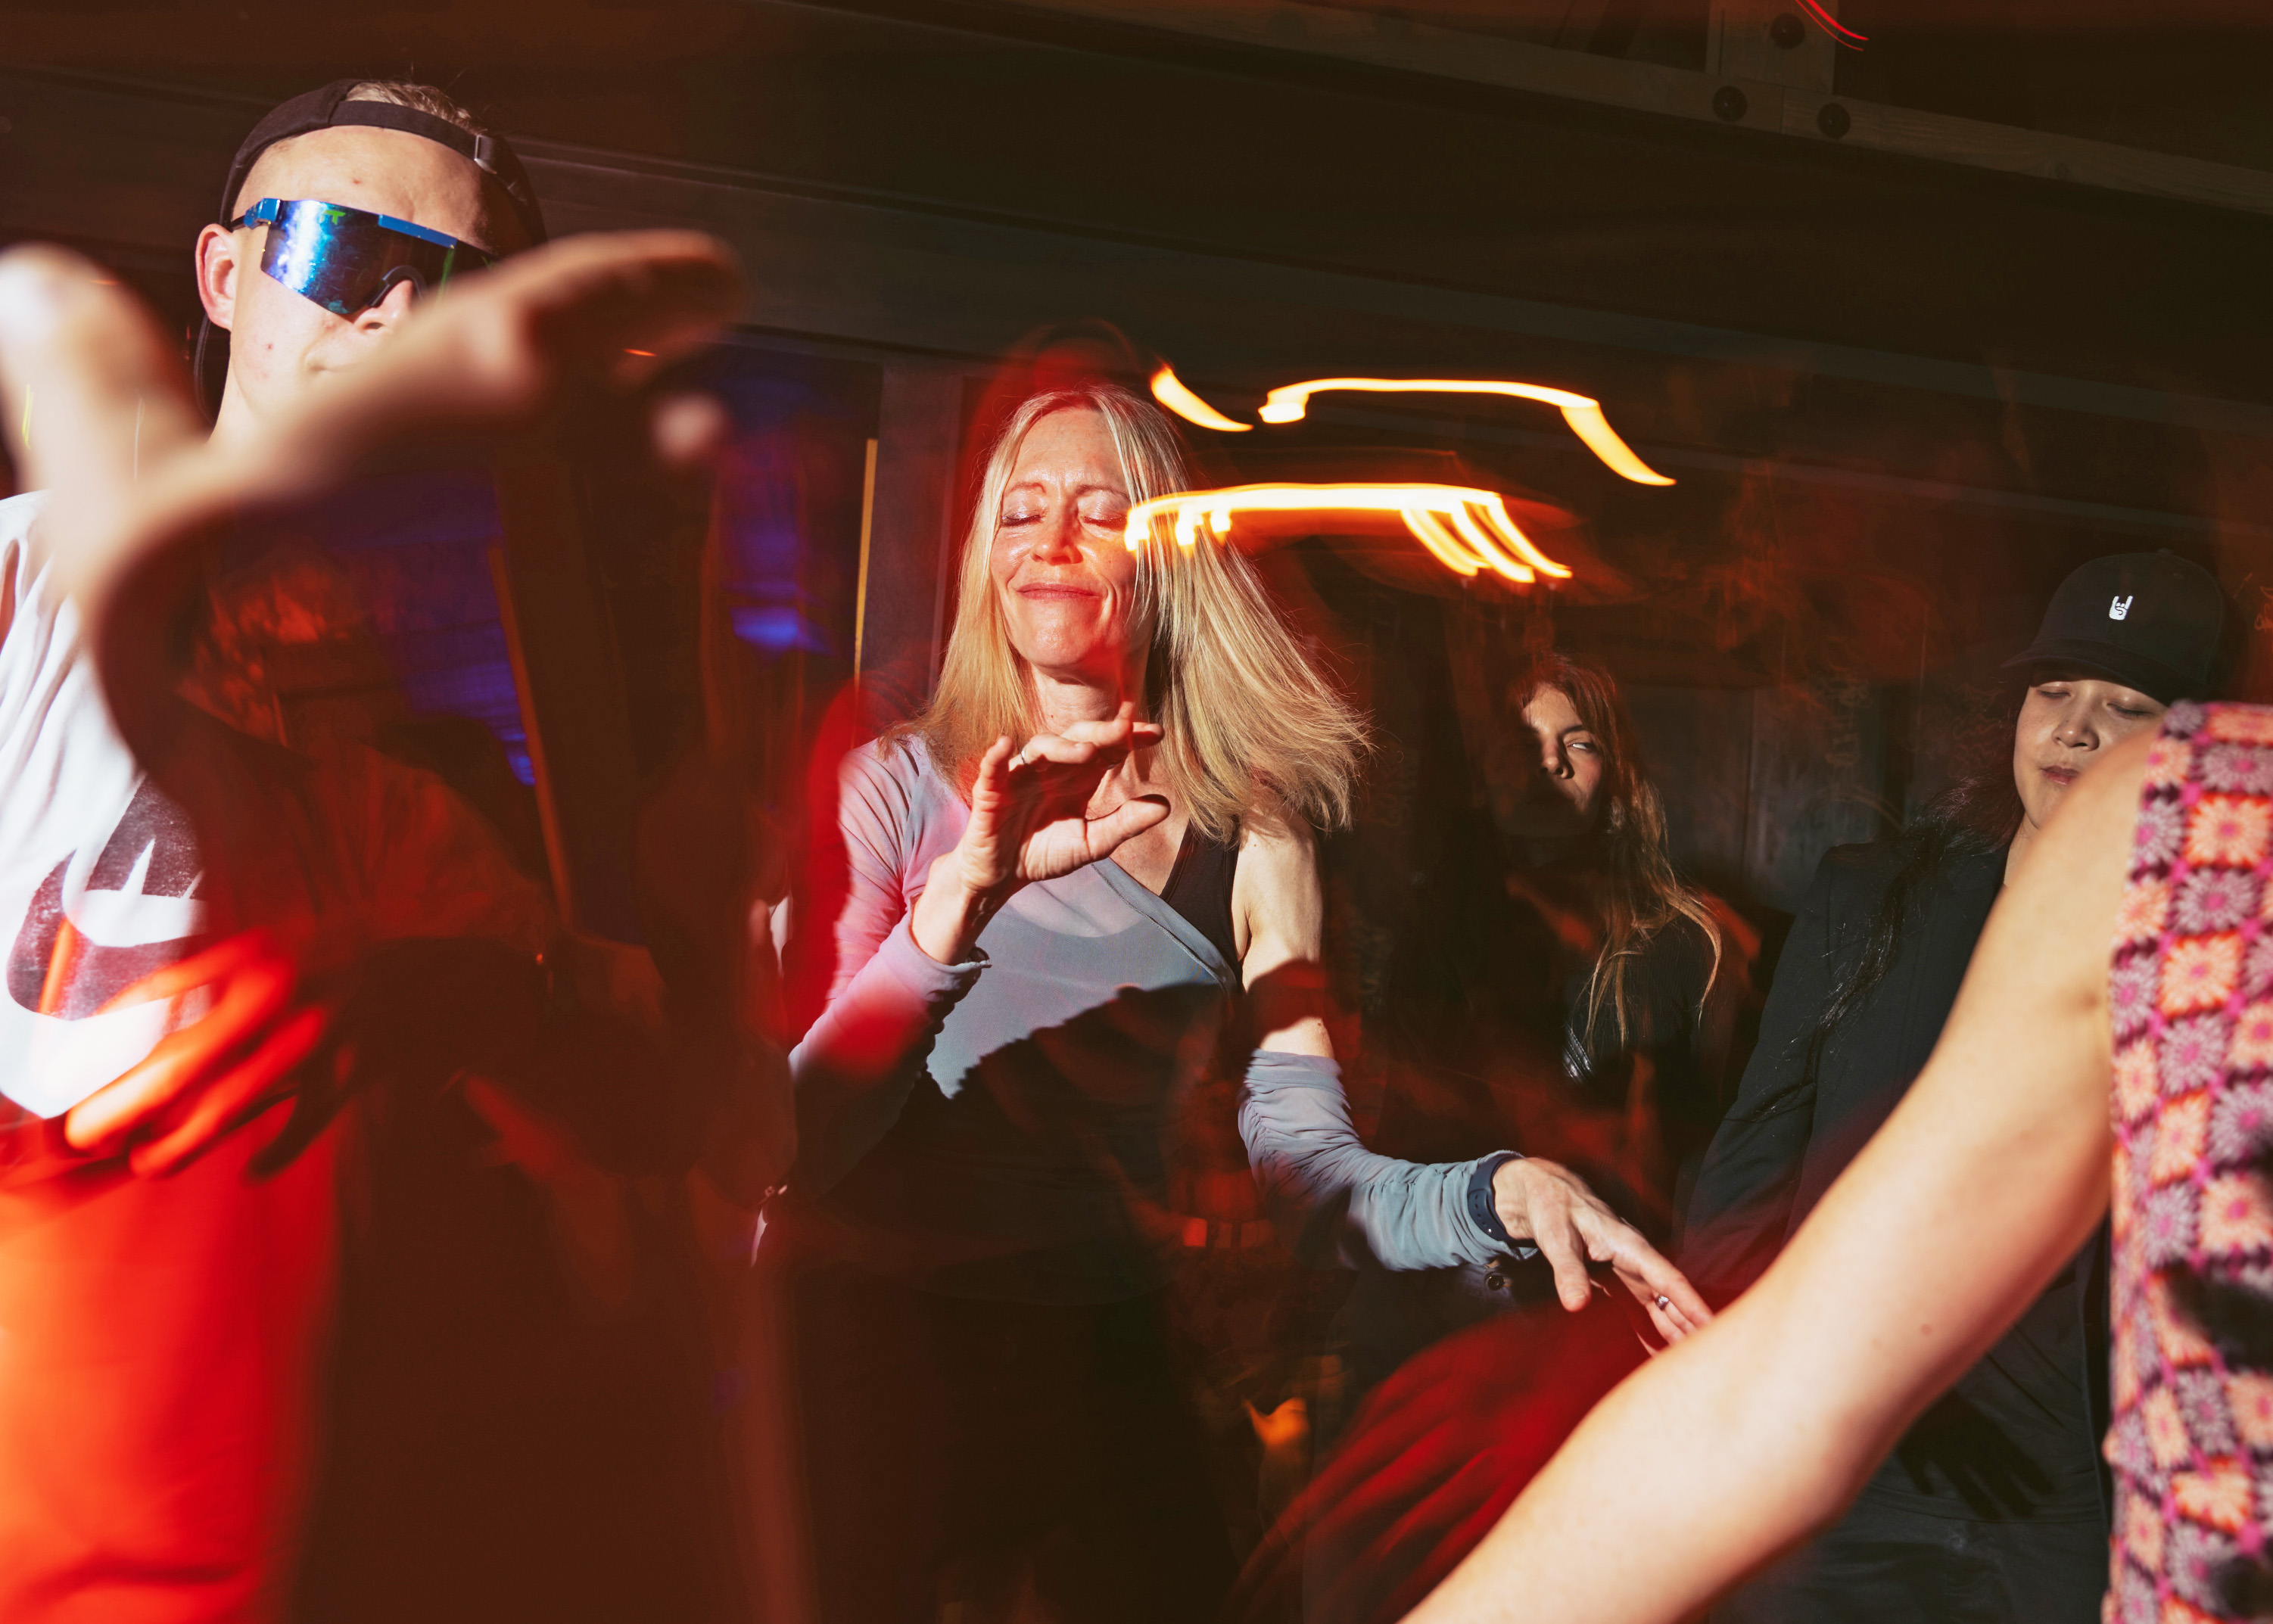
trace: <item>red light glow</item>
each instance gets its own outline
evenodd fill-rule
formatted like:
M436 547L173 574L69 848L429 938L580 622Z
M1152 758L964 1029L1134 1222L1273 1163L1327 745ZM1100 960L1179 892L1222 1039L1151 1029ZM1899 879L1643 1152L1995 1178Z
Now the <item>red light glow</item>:
M1867 42L1867 37L1843 26L1819 0L1797 0L1797 4L1842 45L1849 49L1859 49Z

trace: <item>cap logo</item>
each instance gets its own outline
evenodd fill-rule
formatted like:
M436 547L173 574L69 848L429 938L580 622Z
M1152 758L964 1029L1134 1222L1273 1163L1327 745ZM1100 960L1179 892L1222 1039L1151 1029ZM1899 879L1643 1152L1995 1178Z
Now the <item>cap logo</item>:
M2120 621L2125 619L2135 597L2135 594L2129 596L2119 595L2112 597L2108 617L2112 620Z

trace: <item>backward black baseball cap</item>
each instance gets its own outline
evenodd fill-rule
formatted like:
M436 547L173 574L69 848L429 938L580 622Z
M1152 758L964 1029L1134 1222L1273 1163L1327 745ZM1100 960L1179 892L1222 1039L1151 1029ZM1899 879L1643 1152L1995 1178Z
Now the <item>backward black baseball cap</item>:
M2217 582L2208 571L2166 550L2108 556L2090 560L2067 575L2052 599L2034 642L2005 666L2045 666L2119 682L2166 705L2184 698L2209 698L2222 648L2226 605Z
M415 134L450 148L475 164L504 193L532 244L548 240L542 212L520 159L502 136L474 133L425 110L384 101L348 99L357 87L375 81L349 78L290 99L269 112L241 143L232 163L214 219L224 226L235 217L237 197L260 154L283 140L326 128L363 125ZM229 333L204 318L200 326L191 367L201 400L209 415L217 410L228 369Z

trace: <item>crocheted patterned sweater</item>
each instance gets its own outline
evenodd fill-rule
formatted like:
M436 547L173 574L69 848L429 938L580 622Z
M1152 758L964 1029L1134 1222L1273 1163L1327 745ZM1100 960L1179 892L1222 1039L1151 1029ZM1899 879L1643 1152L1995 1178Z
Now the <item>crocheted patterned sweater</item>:
M2273 708L2179 704L2170 710L2149 760L2112 969L2114 1115L2112 1428L2105 1445L2118 1497L2106 1618L2119 1624L2177 1624L2266 1616L2273 1608L2266 1530L2273 1512L2273 1189L2265 1177L2273 1134Z

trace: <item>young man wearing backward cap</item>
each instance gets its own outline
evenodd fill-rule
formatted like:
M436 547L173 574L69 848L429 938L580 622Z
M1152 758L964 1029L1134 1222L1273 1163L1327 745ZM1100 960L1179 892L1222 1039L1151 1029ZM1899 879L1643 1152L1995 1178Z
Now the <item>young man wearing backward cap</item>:
M431 88L346 80L284 104L247 138L195 260L207 323L198 347L198 387L215 422L206 441L146 320L70 257L34 249L0 258L0 368L21 468L51 487L0 503L0 939L9 954L0 1011L0 1616L11 1621L232 1620L287 1612L313 1471L310 1419L339 1276L341 1170L379 1141L343 1104L357 1088L478 1077L449 1097L609 1204L612 1173L664 1171L685 1159L653 1054L606 1017L571 1010L539 957L558 930L547 902L477 819L436 780L361 751L316 762L236 734L177 700L176 628L195 601L197 539L232 512L311 495L383 445L529 416L567 375L621 373L625 352L664 350L728 312L735 280L713 243L680 233L580 241L457 296L421 346L400 337L426 294L544 237L542 216L512 151ZM346 1618L357 1597L303 1598L297 1610Z

